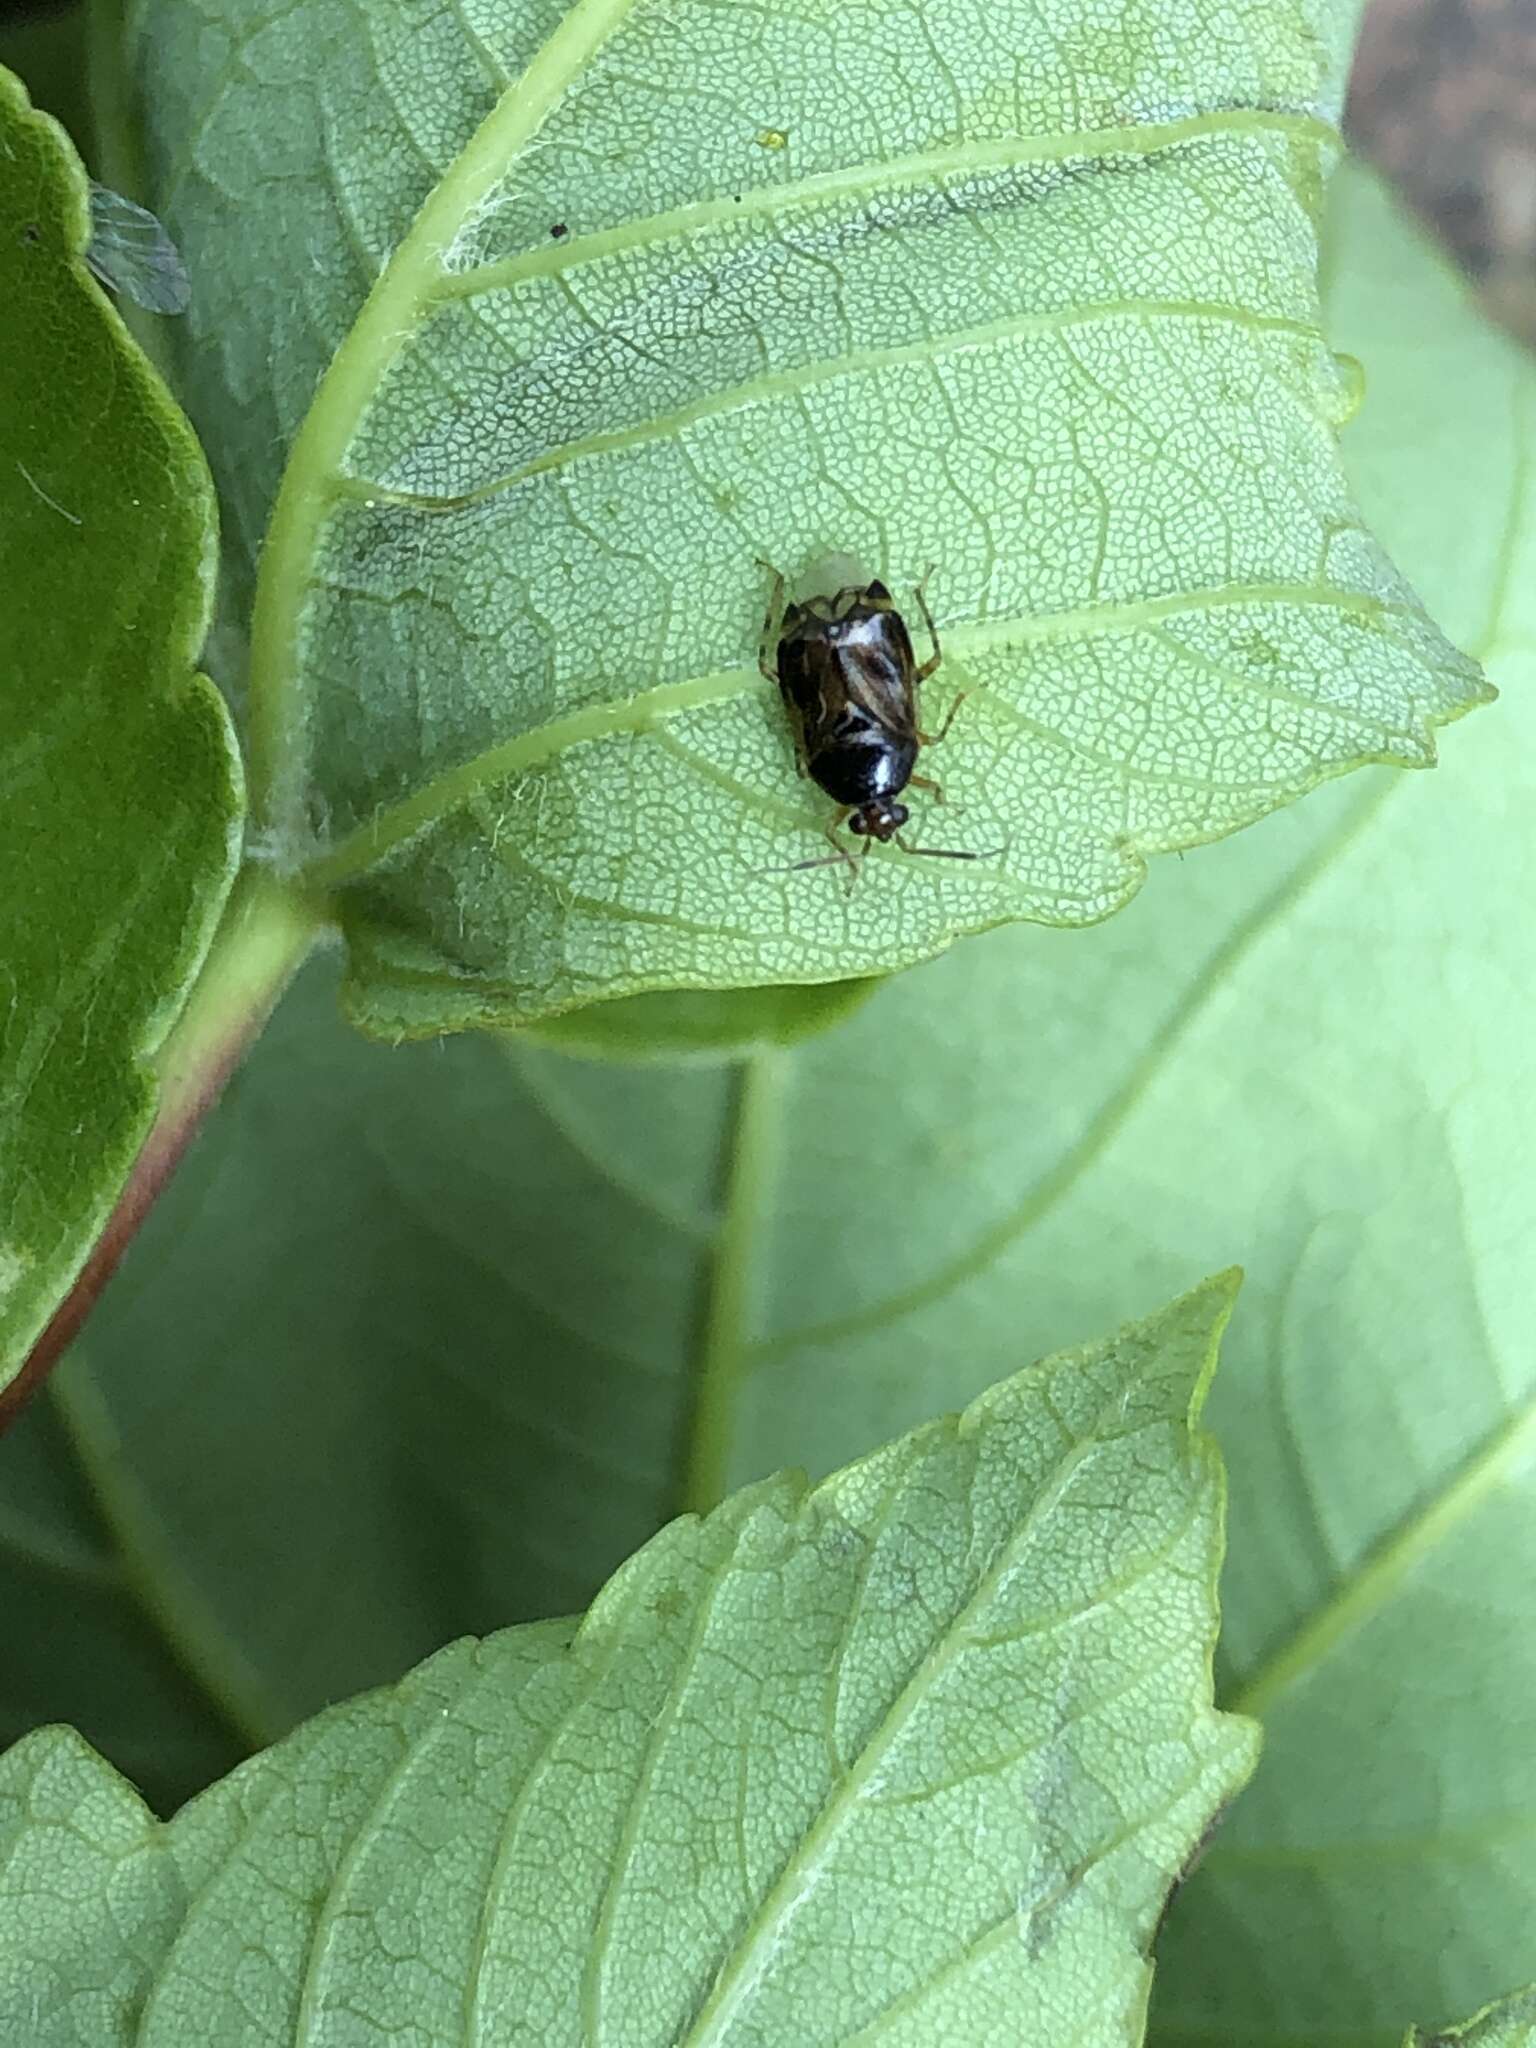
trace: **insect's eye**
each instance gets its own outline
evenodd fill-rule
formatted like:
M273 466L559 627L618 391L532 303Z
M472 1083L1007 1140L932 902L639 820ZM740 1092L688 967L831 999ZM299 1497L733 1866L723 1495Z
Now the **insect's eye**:
M909 820L910 814L908 807L900 803L895 803L890 806L889 817L890 821L894 828L898 829L907 824Z
M849 818L847 822L849 831L856 836L866 836L870 830L869 820L863 812L855 811Z

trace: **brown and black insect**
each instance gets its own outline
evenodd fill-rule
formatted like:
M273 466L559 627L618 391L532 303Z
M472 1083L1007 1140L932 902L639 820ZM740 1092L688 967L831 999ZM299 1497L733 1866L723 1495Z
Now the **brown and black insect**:
M785 579L776 572L759 661L765 675L777 683L793 729L798 767L840 807L824 829L836 852L791 864L793 871L844 862L856 870L854 856L836 835L843 826L866 843L894 841L904 852L967 860L987 857L976 853L911 846L899 836L911 813L899 796L908 788L928 789L942 802L940 785L914 771L920 749L944 739L965 696L957 694L938 732L927 734L919 724L918 687L938 669L943 655L925 593L926 575L913 591L932 643L932 655L919 666L907 624L882 581L845 585L831 594L785 604Z

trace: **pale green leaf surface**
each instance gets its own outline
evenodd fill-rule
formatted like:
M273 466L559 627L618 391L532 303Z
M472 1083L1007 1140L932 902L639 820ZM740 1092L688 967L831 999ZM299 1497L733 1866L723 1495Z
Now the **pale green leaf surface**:
M1403 2048L1536 2048L1536 1987L1487 2008L1462 2027L1456 2027L1444 2032L1431 2033L1412 2029Z
M192 434L83 266L88 230L85 175L61 130L0 71L0 296L6 323L0 366L0 1342L0 1388L9 1381L74 1278L114 1204L152 1118L156 1092L148 1063L184 999L231 877L240 831L241 777L221 699L192 669L207 618L213 538L212 488Z
M1230 1690L1266 1685L1270 1754L1163 1934L1162 2040L1170 2048L1397 2048L1409 2018L1446 2023L1536 1972L1536 1788L1522 1703L1533 1690L1528 1247L1536 1230L1531 1033L1536 530L1523 451L1536 396L1530 364L1471 317L1442 273L1358 179L1349 182L1333 268L1341 341L1369 361L1369 399L1345 444L1372 515L1458 641L1487 655L1505 698L1464 734L1437 775L1346 784L1161 873L1126 915L1091 933L999 932L882 987L838 1030L740 1063L620 1068L488 1040L386 1052L353 1041L330 1014L320 968L284 1004L40 1412L0 1447L0 1597L20 1619L0 1675L6 1729L72 1718L134 1773L192 1785L197 1753L232 1735L268 1740L328 1700L392 1675L451 1634L572 1607L691 1490L798 1460L819 1469L976 1392L1020 1354L1077 1340L1229 1256L1251 1275L1216 1410L1235 1476L1224 1634ZM48 1561L91 1547L124 1576L112 1651L57 1609ZM69 1458L97 1496L100 1537L52 1477ZM1335 1616L1341 1628L1289 1668L1274 1661L1302 1631ZM168 1653L207 1700L173 1715ZM145 1738L163 1710L168 1758Z
M1438 636L1361 524L1333 444L1350 393L1318 327L1314 229L1349 11L1329 0L1140 0L1100 19L1073 0L766 8L740 0L495 0L186 5L141 0L123 43L141 107L148 188L200 287L179 346L185 394L215 459L244 579L271 517L255 600L249 697L256 787L272 854L338 894L357 1020L386 1037L546 1015L635 990L831 980L914 962L999 921L1092 922L1133 893L1148 853L1221 836L1361 760L1430 761L1432 727L1479 699L1477 673ZM878 848L861 883L772 871L814 853L831 806L795 774L786 720L756 661L772 562L792 576L830 548L907 587L927 569L948 660L934 686L971 692L943 756L949 806L919 821L920 839L988 857L941 864Z
M1266 1689L1269 1755L1162 1935L1162 2048L1397 2048L1409 2017L1450 2022L1533 1973L1536 1805L1525 1702L1533 1695L1528 1272L1536 1199L1522 1105L1536 1099L1531 1036L1536 529L1526 467L1536 372L1478 321L1367 184L1352 179L1332 250L1339 339L1369 361L1371 395L1347 443L1364 501L1458 641L1485 654L1506 694L1431 780L1383 776L1334 791L1160 874L1133 910L1099 932L996 934L881 988L845 1027L738 1066L616 1068L483 1041L381 1054L338 1029L318 970L287 1001L40 1411L0 1447L0 1598L16 1619L0 1670L6 1730L71 1717L136 1774L187 1787L229 1723L254 1740L405 1665L451 1634L572 1606L679 1501L686 1469L748 1477L790 1457L821 1467L976 1391L1019 1354L1078 1338L1229 1254L1250 1273L1216 1408L1236 1479L1225 1622L1229 1690ZM110 1635L95 1596L76 1618L56 1604L58 1561L122 1574ZM167 1651L212 1704L182 1706ZM77 1500L83 1474L100 1502L100 1535Z
M324 1715L160 1826L72 1733L43 1731L0 1759L0 2027L36 2048L394 2042L742 2048L757 2044L1075 2041L1096 2048L1141 2041L1150 1971L1145 1954L1167 1893L1208 1824L1252 1768L1257 1731L1210 1706L1223 1490L1214 1447L1192 1431L1233 1291L1227 1277L1101 1345L1050 1359L811 1490L795 1476L758 1483L702 1522L674 1522L618 1573L584 1618L453 1645L393 1688Z

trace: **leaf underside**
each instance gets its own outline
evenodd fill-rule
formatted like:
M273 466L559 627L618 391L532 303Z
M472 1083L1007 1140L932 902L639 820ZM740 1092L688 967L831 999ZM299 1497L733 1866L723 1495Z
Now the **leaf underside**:
M182 377L230 507L235 577L247 581L265 529L249 682L257 783L272 853L335 894L350 948L353 1015L385 1036L529 1018L644 989L837 979L902 966L1001 920L1095 921L1133 893L1148 853L1222 835L1360 760L1430 761L1432 728L1482 693L1366 534L1335 457L1350 390L1321 335L1313 263L1344 9L1244 0L1218 37L1197 0L1124 7L1102 28L1073 0L767 10L740 0L396 4L358 16L346 0L307 0L272 13L145 0L127 45L145 106L151 189L197 280ZM957 688L970 694L935 766L949 802L919 798L916 840L988 858L929 862L877 847L851 893L839 873L782 873L817 850L832 807L796 775L786 721L756 662L772 564L792 576L829 549L849 553L902 592L926 571L946 658L929 688L931 725ZM371 64L335 71L323 53L363 38Z
M707 1519L674 1522L616 1575L581 1624L545 1623L448 1648L392 1689L327 1713L159 1826L74 1734L45 1730L0 1760L0 2016L37 2048L327 2041L745 2048L748 2043L1015 2043L1022 2037L1131 2048L1143 2034L1150 1940L1171 1882L1254 1760L1255 1730L1209 1704L1223 1487L1213 1446L1192 1429L1233 1291L1226 1277L1100 1346L1048 1360L810 1491L795 1477L760 1482Z
M240 771L221 698L192 668L206 624L214 527L211 484L190 431L83 265L88 228L85 177L61 130L0 71L0 299L7 311L0 372L0 842L0 1022L0 1388L14 1375L96 1239L151 1123L156 1089L146 1066L187 991L233 872L240 825Z
M1536 1974L1536 1779L1525 1702L1536 1683L1536 1359L1529 1342L1536 1178L1526 1104L1536 1099L1536 1065L1523 997L1536 967L1527 905L1536 886L1533 716L1536 712L1536 364L1484 321L1457 279L1414 234L1378 183L1354 172L1340 192L1331 251L1331 312L1341 339L1370 365L1373 401L1346 444L1362 497L1464 643L1484 654L1505 696L1437 784L1367 788L1256 915L1237 970L1169 1073L1170 1099L1133 1148L1181 1188L1155 1225L1253 1258L1243 1327L1214 1409L1233 1474L1233 1539L1224 1591L1224 1700L1263 1720L1266 1766L1174 1907L1160 1942L1153 2048L1273 2048L1276 2039L1398 2048L1406 2019L1445 2022ZM1253 1026L1243 1053L1223 1050L1222 1017ZM1183 1148L1168 1135L1206 1101ZM1113 1147L1105 1171L1128 1171Z
M742 1060L625 1068L488 1036L386 1052L339 1025L326 962L284 1004L39 1409L0 1445L0 1728L72 1720L165 1806L324 1704L394 1676L449 1638L575 1607L676 1508L790 1463L820 1472L968 1397L1012 1367L1185 1287L1213 1256L1245 1260L1245 1305L1213 1400L1234 1483L1222 1646L1229 1698L1258 1692L1267 1761L1181 1894L1158 1941L1156 2048L1274 2048L1274 2035L1398 2048L1407 2022L1448 2022L1536 1972L1536 1802L1524 1701L1536 1686L1536 1482L1528 1245L1536 1239L1535 1152L1519 1106L1536 1101L1529 904L1536 892L1536 502L1528 488L1536 393L1531 361L1488 330L1372 187L1348 172L1331 262L1331 317L1371 369L1370 401L1344 444L1364 503L1460 643L1486 655L1504 700L1466 730L1435 777L1361 776L1160 874L1124 916L1093 932L1001 931L879 987L846 1026Z
M1463 2026L1443 2031L1412 2029L1403 2048L1536 2048L1536 1986L1487 2008Z

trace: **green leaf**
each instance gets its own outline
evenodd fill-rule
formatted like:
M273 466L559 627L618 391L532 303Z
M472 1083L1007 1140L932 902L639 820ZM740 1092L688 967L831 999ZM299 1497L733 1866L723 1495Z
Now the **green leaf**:
M199 286L180 349L184 390L225 492L237 581L256 581L250 678L255 806L276 857L337 896L356 1020L387 1038L542 1016L645 989L838 980L912 963L1006 919L1091 923L1134 893L1149 853L1219 837L1362 760L1431 761L1431 729L1483 695L1367 534L1340 472L1333 437L1353 398L1318 326L1314 226L1351 9L1332 0L1141 0L1102 16L1063 0L780 8L579 0L570 5L307 0L253 17L243 4L146 0L123 41L144 127L148 185ZM818 849L830 804L795 775L787 722L756 661L773 564L792 577L831 549L907 590L927 569L946 654L933 701L970 693L941 764L950 804L920 816L921 842L987 856L969 865L876 848L851 898L838 875L781 872Z
M89 232L85 176L62 130L0 72L0 302L6 307L6 342L0 362L0 591L0 972L0 1388L12 1378L97 1239L152 1121L157 1093L150 1063L187 993L233 873L241 822L241 776L223 700L192 668L208 620L214 527L211 486L194 437L82 264Z
M1339 820L1339 850L1298 877L1302 895L1246 941L1252 965L1223 993L1233 1015L1271 1017L1249 1072L1206 1082L1253 1100L1263 1064L1271 1103L1244 1121L1243 1223L1265 1225L1272 1249L1256 1266L1255 1326L1270 1321L1259 1356L1241 1359L1219 1416L1234 1470L1233 1560L1227 1586L1227 1697L1265 1720L1267 1768L1173 1914L1163 1944L1157 2048L1273 2048L1281 2041L1396 2048L1405 2011L1448 2020L1536 1971L1536 1772L1524 1709L1536 1679L1536 1360L1530 1348L1529 1246L1536 1240L1536 1177L1525 1107L1536 1095L1525 995L1536 966L1528 904L1536 884L1536 491L1536 365L1477 319L1452 275L1414 239L1377 187L1357 177L1340 207L1331 298L1338 338L1369 363L1372 395L1351 450L1361 491L1401 556L1506 688L1497 716L1454 765L1443 804L1412 803L1390 786ZM1292 1126L1285 1173L1274 1175L1282 1118ZM1208 1204L1195 1200L1192 1219L1216 1245Z
M487 1037L383 1052L340 1028L320 965L284 1004L37 1412L0 1445L0 1707L7 1732L66 1717L163 1798L200 1783L207 1752L274 1738L326 1702L391 1676L453 1634L574 1607L676 1507L793 1461L821 1471L976 1393L1021 1356L1073 1342L1196 1279L1213 1251L1247 1264L1245 1305L1214 1402L1235 1475L1224 1622L1227 1685L1236 1697L1359 1580L1371 1601L1269 1700L1266 1764L1177 1904L1160 1943L1161 2048L1398 2048L1406 2021L1454 2019L1536 1972L1536 1789L1521 1702L1536 1684L1533 1598L1528 1245L1536 1239L1527 991L1536 977L1536 507L1522 450L1536 418L1536 371L1470 313L1444 274L1356 174L1345 188L1331 266L1341 338L1368 362L1369 400L1345 444L1371 511L1458 640L1486 654L1506 696L1462 735L1436 777L1361 777L1160 873L1126 914L1091 932L1001 931L882 986L838 1029L740 1061L617 1066Z
M1536 1986L1486 2008L1464 2026L1433 2034L1412 2029L1403 2048L1468 2048L1536 2048Z
M599 1058L640 1059L737 1052L792 1043L851 1016L875 990L874 980L853 980L812 985L786 985L712 992L664 991L639 995L557 1016L527 1028L529 1041Z
M327 1714L160 1827L73 1734L45 1731L0 1761L0 2018L38 2048L377 2039L686 2044L1075 2040L1101 2048L1141 2041L1150 1968L1145 1955L1167 1893L1210 1821L1252 1768L1257 1732L1209 1704L1223 1492L1214 1445L1193 1430L1234 1288L1228 1275L1102 1345L1050 1359L811 1490L799 1476L760 1482L703 1521L674 1522L621 1570L578 1628L545 1624L451 1647L389 1691Z

